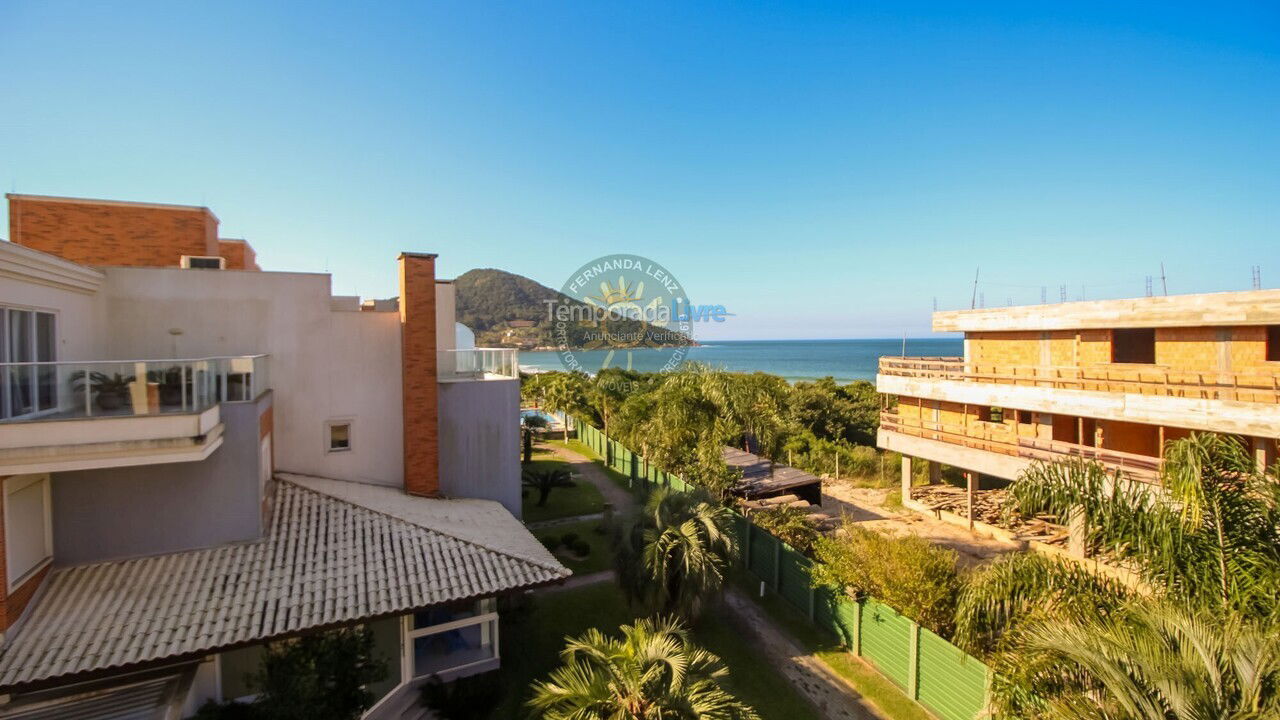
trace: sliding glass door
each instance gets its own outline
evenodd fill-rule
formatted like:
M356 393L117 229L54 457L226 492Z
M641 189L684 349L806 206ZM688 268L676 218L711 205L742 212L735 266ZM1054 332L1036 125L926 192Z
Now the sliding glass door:
M51 411L57 408L57 372L54 366L41 366L21 363L53 362L56 354L56 331L54 314L45 312L12 308L0 308L0 363L6 363L0 376L0 419L14 419Z

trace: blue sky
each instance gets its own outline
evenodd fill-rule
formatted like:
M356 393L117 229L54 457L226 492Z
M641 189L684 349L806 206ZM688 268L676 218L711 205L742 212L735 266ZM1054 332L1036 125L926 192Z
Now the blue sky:
M968 307L976 265L986 306L1056 300L1063 284L1071 298L1139 295L1164 261L1170 293L1248 289L1251 265L1261 265L1264 287L1280 287L1280 9L1275 3L1071 3L633 3L473 2L413 4L102 3L0 2L0 181L6 191L210 205L220 218L224 237L248 237L268 270L331 271L337 294L395 295L394 257L401 249L439 252L442 277L479 267L501 267L558 287L585 261L610 252L638 252L672 269L696 303L723 303L738 316L705 332L704 338L877 337L927 334L930 309Z

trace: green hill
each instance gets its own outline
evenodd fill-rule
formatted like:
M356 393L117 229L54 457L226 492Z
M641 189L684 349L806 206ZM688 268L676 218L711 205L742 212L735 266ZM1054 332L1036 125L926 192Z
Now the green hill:
M559 301L582 307L580 303L559 292L523 276L496 269L475 269L467 272L455 279L457 320L475 331L477 345L491 347L549 347L557 345L547 310L546 301ZM670 331L636 320L615 320L610 322L610 332L638 336L643 331L646 345L673 344L652 342L657 335L670 339ZM569 328L569 344L574 347L592 346L587 328L570 323ZM681 335L677 345L695 344L689 337Z

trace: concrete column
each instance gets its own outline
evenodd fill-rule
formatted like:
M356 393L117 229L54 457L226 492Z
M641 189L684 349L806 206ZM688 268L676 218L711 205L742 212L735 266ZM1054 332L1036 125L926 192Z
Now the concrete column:
M1068 550L1071 555L1078 558L1084 558L1088 557L1086 542L1086 518L1083 509L1077 507L1070 515L1068 519Z
M1265 473L1268 468L1275 462L1275 458L1271 457L1269 452L1271 442L1270 438L1258 437L1252 438L1252 447L1256 468L1259 473Z
M970 471L965 471L966 487L966 504L969 529L974 531L974 494L977 489L978 473Z
M913 472L911 457L903 455L901 461L901 497L904 503L911 499L912 476Z

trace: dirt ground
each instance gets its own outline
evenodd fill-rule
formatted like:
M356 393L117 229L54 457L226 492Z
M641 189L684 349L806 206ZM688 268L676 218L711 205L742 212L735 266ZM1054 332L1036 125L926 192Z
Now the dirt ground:
M884 500L890 492L898 493L900 488L884 489L858 488L847 482L827 480L823 484L823 510L837 516L843 516L862 527L888 533L917 535L937 544L952 548L958 552L962 563L970 566L980 564L1004 553L1017 551L1017 547L1010 543L973 535L966 529L906 509L892 510L883 507Z

